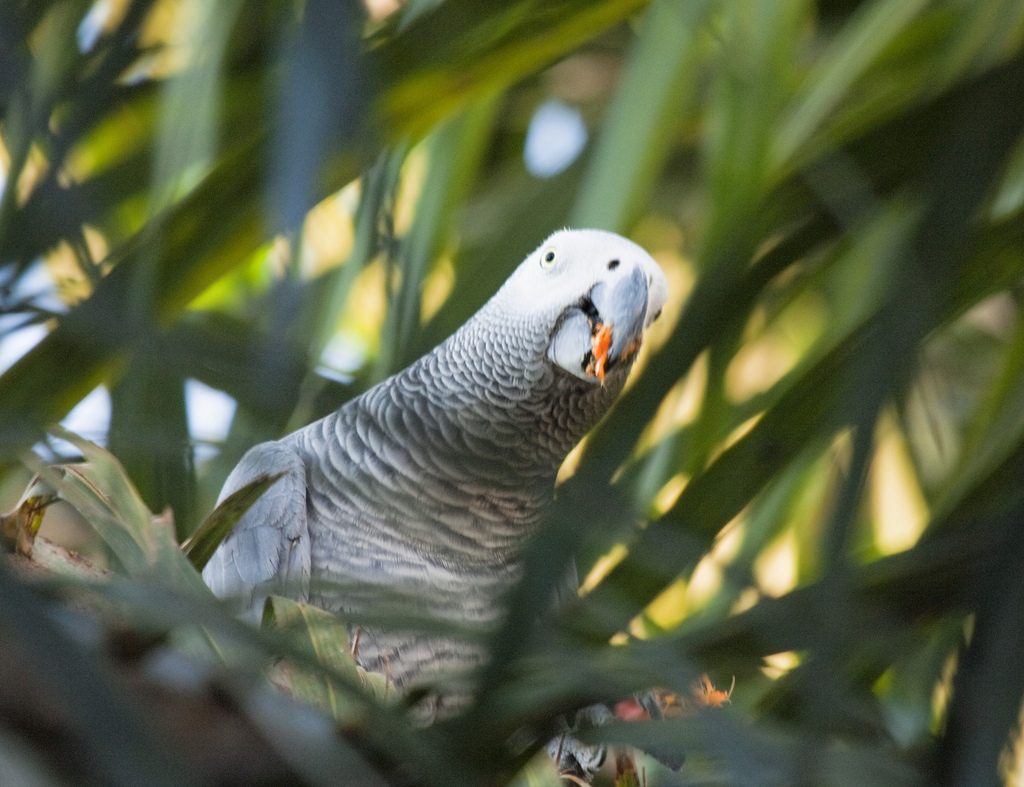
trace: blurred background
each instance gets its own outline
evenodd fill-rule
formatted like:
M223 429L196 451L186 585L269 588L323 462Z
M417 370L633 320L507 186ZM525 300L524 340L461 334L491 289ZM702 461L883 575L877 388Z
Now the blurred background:
M0 6L0 510L13 508L31 477L25 451L55 462L77 457L79 449L47 433L57 423L111 450L152 512L170 511L180 540L206 516L227 473L248 447L314 420L415 359L460 326L544 237L563 226L614 229L648 248L669 276L671 299L618 406L562 468L559 517L576 518L564 549L588 579L575 623L599 641L617 637L636 664L662 664L666 653L734 691L722 721L675 730L689 759L680 776L651 763L650 784L1024 784L1024 745L1018 741L1024 674L1024 328L1020 318L1024 256L1024 6L1017 0L511 0L497 5L460 0L260 0L5 0ZM89 529L63 537L88 550Z

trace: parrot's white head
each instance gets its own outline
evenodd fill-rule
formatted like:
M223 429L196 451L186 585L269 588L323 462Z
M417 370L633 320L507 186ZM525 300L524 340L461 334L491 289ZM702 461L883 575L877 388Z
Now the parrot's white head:
M595 383L603 382L605 373L623 361L631 360L640 345L644 332L660 314L667 298L667 286L664 274L652 257L640 246L614 233L594 229L572 230L565 229L553 234L522 262L502 288L497 297L530 313L547 332L546 356L550 362L580 379Z

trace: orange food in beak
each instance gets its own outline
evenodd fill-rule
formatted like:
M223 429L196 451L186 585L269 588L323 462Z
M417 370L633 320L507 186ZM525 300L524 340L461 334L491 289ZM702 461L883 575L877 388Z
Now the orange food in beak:
M605 378L605 368L607 361L608 352L612 343L612 329L610 325L600 323L592 336L592 349L593 357L592 370L587 369L603 383Z

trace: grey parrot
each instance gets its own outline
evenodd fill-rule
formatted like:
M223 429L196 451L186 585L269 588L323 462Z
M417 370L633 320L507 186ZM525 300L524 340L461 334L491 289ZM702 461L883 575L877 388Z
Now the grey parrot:
M501 599L520 574L520 553L553 496L556 473L568 453L600 419L622 389L647 327L658 317L667 297L666 278L654 260L638 245L613 233L595 230L563 230L553 234L518 266L493 297L453 335L420 359L323 418L287 436L251 448L226 480L220 500L264 474L284 474L245 514L206 565L202 577L217 596L237 598L256 617L268 593L284 594L341 614L366 613L397 592L416 601L418 615L469 624L488 624L501 618ZM433 684L441 676L466 675L487 657L480 645L434 633L360 628L357 659L365 668L385 674L401 690ZM446 713L442 696L432 713Z

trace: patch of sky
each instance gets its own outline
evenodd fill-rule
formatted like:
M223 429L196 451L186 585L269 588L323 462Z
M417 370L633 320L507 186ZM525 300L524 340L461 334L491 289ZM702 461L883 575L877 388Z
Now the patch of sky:
M586 145L589 133L579 111L559 100L552 99L540 104L532 117L527 131L523 155L526 168L534 176L540 178L550 178L564 171L579 157Z

